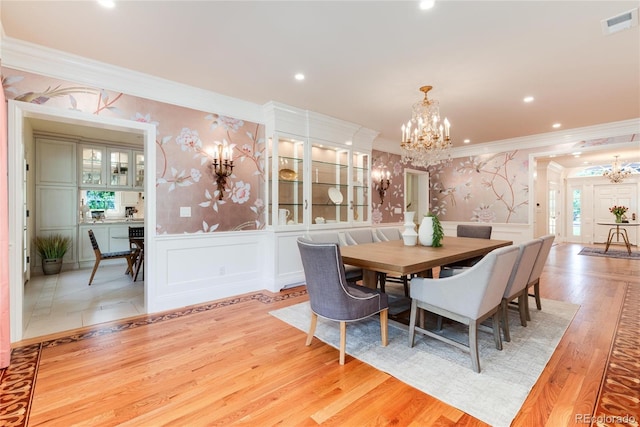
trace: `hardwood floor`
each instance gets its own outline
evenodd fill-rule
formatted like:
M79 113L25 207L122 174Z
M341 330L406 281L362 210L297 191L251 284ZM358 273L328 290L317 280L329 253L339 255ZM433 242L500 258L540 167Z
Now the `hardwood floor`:
M307 300L303 287L277 293L262 292L164 314L140 317L19 343L15 347L11 365L1 379L0 425L50 425L182 425L320 425L333 426L392 425L480 426L485 424L349 356L344 367L338 364L338 350L315 339L310 347L305 346L305 334L270 315L269 311ZM593 415L625 295L629 286L640 287L640 261L577 255L581 245L561 244L553 247L541 280L542 297L580 304L579 311L512 425L517 426L551 426L584 425L582 414ZM637 405L627 412L639 420ZM27 391L29 374L35 383L32 391ZM31 408L24 400L32 394Z

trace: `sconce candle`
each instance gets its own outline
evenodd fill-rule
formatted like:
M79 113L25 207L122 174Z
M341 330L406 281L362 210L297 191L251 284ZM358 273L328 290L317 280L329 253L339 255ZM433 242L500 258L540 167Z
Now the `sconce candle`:
M224 196L224 188L226 185L226 178L232 174L234 165L233 164L231 148L227 145L226 140L225 142L214 147L213 152L213 161L212 166L216 181L217 187L219 191L219 200L222 200Z
M385 173L381 171L377 170L372 172L372 179L376 186L376 190L377 190L380 197L380 203L382 206L387 189L389 188L390 182L390 172L386 170L386 179L385 177Z

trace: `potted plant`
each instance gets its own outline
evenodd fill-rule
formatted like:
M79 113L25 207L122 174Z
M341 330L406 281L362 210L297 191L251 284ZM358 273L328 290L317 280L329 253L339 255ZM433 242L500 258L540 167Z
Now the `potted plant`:
M35 237L34 242L36 250L42 259L42 263L43 273L46 275L58 274L62 267L62 259L71 246L71 238L58 234L52 234L45 236L39 236Z

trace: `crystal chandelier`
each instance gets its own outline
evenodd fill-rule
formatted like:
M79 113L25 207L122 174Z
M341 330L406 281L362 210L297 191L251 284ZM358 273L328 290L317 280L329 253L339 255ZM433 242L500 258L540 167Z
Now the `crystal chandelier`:
M632 173L628 170L623 170L620 166L618 159L619 156L614 156L615 160L612 165L612 167L610 170L606 170L603 174L604 177L609 178L612 183L620 183L627 177Z
M438 100L428 99L427 95L433 86L424 86L419 89L424 93L424 99L420 102L415 103L412 108L412 119L402 126L401 154L403 163L410 163L415 166L426 168L450 159L451 142L450 137L450 124L446 117L442 123L440 117Z

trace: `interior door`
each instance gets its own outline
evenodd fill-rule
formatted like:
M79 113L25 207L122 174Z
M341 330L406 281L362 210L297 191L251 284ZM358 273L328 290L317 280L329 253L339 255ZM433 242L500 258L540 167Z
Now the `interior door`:
M598 225L598 223L606 222L613 223L615 219L609 208L615 205L622 205L628 207L628 217L633 212L638 212L637 205L637 189L636 185L630 184L607 184L594 186L594 215L595 219L594 230L594 243L606 243L610 226ZM629 227L627 230L630 243L636 246L638 241L637 234L637 227Z
M560 233L558 227L561 223L557 220L561 217L561 213L560 209L561 205L559 202L559 190L557 184L550 182L548 188L548 233L553 235L557 237Z

